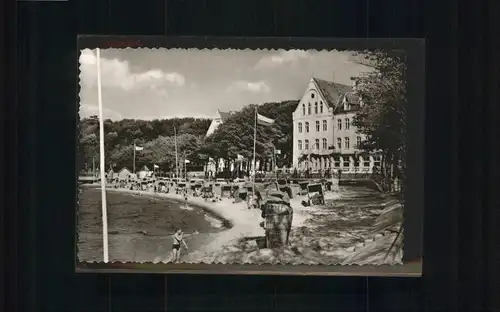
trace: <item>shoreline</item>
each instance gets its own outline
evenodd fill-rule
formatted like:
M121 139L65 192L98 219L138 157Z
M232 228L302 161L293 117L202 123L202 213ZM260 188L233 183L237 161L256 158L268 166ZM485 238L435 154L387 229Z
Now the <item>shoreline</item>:
M202 210L206 213L217 219L222 222L225 229L230 229L234 227L234 223L218 211L214 209L208 204L216 204L217 202L214 203L210 202L198 201L192 198L188 198L187 204L193 206ZM181 195L169 193L153 193L148 191L123 189L117 188L119 189L105 189L108 191L120 193L124 193L133 195L146 196L165 199L172 200L179 204L180 206L184 205L185 201L183 196ZM101 190L100 186L98 189Z
M259 226L262 220L260 210L247 208L245 202L233 203L231 199L224 198L220 201L216 202L207 202L201 198L196 198L188 197L187 204L195 206L225 222L224 228L221 232L208 234L206 238L207 242L202 247L187 253L184 258L183 263L197 263L197 259L204 256L214 250L218 250L239 240L244 237L255 237L264 236L264 229ZM184 196L170 193L152 193L147 191L120 189L106 189L112 192L123 193L148 196L173 200L177 202L181 205L184 203ZM169 257L162 259L157 262L168 262Z
M120 193L125 193L133 195L148 196L156 198L160 198L172 200L179 204L181 206L185 203L184 196L180 195L168 193L154 193L147 191L138 190L118 189L111 188L105 190L108 191ZM210 207L210 205L205 205L212 203L210 202L198 201L188 197L187 204L191 205L202 210L206 213L217 219L222 222L223 228L227 229L231 229L234 225L232 221L227 218ZM99 186L97 189L101 189ZM216 204L215 202L211 204Z

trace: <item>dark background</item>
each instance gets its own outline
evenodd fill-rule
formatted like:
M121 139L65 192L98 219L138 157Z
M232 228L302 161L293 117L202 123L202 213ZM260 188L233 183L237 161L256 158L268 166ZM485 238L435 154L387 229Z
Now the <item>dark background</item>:
M378 1L298 0L155 0L142 1L110 0L70 0L66 2L31 1L17 2L17 15L12 13L15 3L5 1L1 23L10 31L2 32L3 55L2 90L6 95L2 108L2 152L6 155L0 173L2 181L2 219L5 231L1 254L7 255L2 265L2 311L21 311L265 311L500 311L499 236L494 234L500 226L498 191L499 170L498 165L498 80L500 72L498 46L498 1L464 1L382 0ZM75 274L74 270L75 118L73 113L76 97L76 34L232 36L367 37L427 37L426 128L424 258L424 278L307 277L142 275L119 275Z

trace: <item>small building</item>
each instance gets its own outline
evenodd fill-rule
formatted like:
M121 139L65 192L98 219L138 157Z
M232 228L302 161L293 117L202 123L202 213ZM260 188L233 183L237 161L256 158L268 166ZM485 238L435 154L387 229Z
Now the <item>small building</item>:
M235 112L223 112L219 110L218 109L214 118L213 118L211 123L207 131L206 136L207 137L213 134L218 127L229 119L234 113Z
M140 179L144 179L146 177L150 177L153 173L148 167L144 165L140 170L138 173L138 178Z
M132 176L132 172L125 167L118 172L118 177L120 180L124 180L128 179Z

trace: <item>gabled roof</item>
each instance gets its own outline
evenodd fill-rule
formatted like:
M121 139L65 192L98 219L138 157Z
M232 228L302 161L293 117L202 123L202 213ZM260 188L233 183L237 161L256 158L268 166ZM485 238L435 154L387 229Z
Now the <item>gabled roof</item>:
M327 102L326 104L331 107L336 107L339 102L347 92L352 92L352 87L345 85L316 78L313 78L313 80L317 86L319 90Z
M141 170L142 171L150 171L148 167L145 165L144 165Z
M357 95L353 92L347 92L345 95L348 102L352 105L356 105L360 104L360 99L358 95Z
M221 117L222 121L225 122L230 118L233 113L231 112L223 112L219 110L218 112Z
M119 171L121 174L122 171L127 170L128 172L132 172L126 167L124 167Z
M360 107L360 98L353 92L347 92L340 100L339 102L334 109L334 113L342 113L355 111L359 109ZM344 98L349 105L346 107L345 105Z

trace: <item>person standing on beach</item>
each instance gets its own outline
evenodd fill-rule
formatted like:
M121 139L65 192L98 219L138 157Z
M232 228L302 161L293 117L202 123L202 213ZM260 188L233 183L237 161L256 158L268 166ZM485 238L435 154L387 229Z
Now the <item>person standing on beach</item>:
M173 249L172 262L175 263L179 263L180 259L180 253L181 245L182 243L185 247L187 251L188 247L185 241L184 240L184 234L181 229L179 229L174 233L173 238Z

